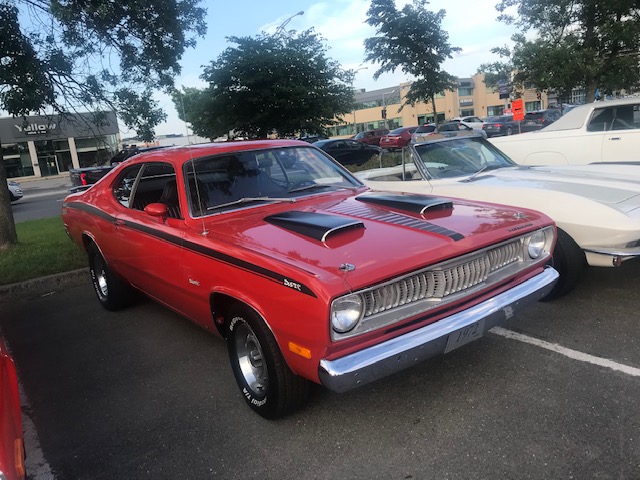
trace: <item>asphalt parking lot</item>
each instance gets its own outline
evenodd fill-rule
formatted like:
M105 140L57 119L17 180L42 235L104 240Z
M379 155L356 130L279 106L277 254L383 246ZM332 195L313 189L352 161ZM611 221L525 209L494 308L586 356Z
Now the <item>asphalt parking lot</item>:
M276 479L469 479L640 479L640 340L638 318L640 307L640 261L614 269L590 269L576 292L553 303L540 303L508 326L458 350L387 379L340 396L317 387L307 408L280 421L266 421L252 413L243 401L231 374L224 342L149 300L115 314L101 309L85 276L64 283L44 282L35 287L0 296L1 328L12 350L22 382L28 461L32 480L48 479L247 478Z

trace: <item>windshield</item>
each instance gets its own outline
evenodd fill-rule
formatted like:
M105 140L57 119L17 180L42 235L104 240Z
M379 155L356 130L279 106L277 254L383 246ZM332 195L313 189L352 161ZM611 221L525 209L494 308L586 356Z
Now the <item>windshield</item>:
M335 164L325 153L313 147L283 147L267 149L233 152L188 161L184 167L191 216L196 217L267 202L294 201L298 197L343 188L357 188L362 185L340 166Z
M432 179L473 175L481 170L485 170L515 166L516 164L491 144L480 137L459 137L451 140L422 144L415 146L415 150L421 160L420 165Z

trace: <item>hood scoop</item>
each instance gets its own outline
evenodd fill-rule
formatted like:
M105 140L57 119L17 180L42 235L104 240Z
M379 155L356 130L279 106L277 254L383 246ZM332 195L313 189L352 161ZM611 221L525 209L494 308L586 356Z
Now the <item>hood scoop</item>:
M296 211L289 211L275 215L267 216L264 220L269 223L296 233L324 242L332 234L348 229L366 228L361 221L350 219L344 217L310 212Z
M372 193L367 193L357 196L356 200L363 202L407 211L415 213L422 214L433 211L444 210L453 210L453 204L450 200L441 198L421 195L394 193L382 193L374 192Z

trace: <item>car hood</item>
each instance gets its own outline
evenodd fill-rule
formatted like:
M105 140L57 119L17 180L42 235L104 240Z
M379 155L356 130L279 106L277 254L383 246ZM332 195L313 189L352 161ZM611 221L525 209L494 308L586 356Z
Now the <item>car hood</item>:
M469 185L482 185L488 188L502 187L551 191L584 197L603 204L616 205L622 209L638 207L638 203L630 200L636 199L640 200L640 167L631 167L627 165L603 165L593 164L581 166L548 166L504 168L480 174L464 184Z
M218 216L208 227L210 238L240 246L256 258L246 260L255 264L259 262L274 262L285 263L314 277L325 287L334 282L343 291L347 282L350 289L355 289L405 273L421 267L490 245L552 222L541 213L512 208L507 209L459 200L453 201L441 197L383 192L366 192L356 196L325 196L303 201L252 208ZM264 267L275 270L271 264Z

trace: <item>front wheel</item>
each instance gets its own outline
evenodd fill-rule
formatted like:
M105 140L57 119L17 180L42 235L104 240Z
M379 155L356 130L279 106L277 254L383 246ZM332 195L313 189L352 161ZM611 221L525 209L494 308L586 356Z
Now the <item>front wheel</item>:
M558 236L555 248L553 254L553 267L559 272L559 277L555 285L548 295L542 299L545 301L553 300L567 294L574 289L582 277L587 266L586 259L584 252L568 234L562 230L557 228Z
M229 317L228 351L234 376L246 402L256 413L267 419L275 419L291 413L306 403L309 389L309 381L294 374L288 367L272 334L258 315L248 308L239 305L231 309Z
M135 296L134 289L114 274L108 266L104 258L96 245L93 242L87 249L91 277L95 292L102 306L106 309L112 311L123 308L133 303Z

